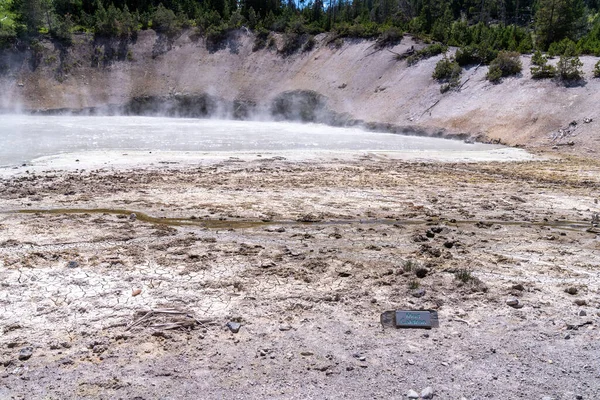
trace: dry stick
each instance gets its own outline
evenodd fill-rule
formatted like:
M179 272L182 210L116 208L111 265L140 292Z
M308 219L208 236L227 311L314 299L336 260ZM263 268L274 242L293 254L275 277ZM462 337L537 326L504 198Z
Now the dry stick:
M421 115L421 117L426 113L429 111L442 100L440 99L438 99L435 103L424 111Z
M149 311L143 316L136 321L135 321L131 324L127 326L125 330L127 331L134 327L138 325L153 314L153 311Z

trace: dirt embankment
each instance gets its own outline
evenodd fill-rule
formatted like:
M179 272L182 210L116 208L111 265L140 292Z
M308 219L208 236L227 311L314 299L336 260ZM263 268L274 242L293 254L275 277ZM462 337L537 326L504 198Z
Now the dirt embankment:
M113 105L110 112L164 112L170 115L297 119L337 124L371 123L374 128L408 131L419 134L449 135L466 134L484 140L499 140L504 143L532 148L560 148L578 152L593 153L600 149L597 122L583 123L586 118L599 119L597 105L600 98L600 80L592 78L592 70L597 58L582 57L586 81L569 88L552 81L533 81L529 73L530 56L523 57L523 74L494 85L485 80L487 67L465 69L460 91L441 94L437 83L430 77L440 55L410 67L404 61L398 61L392 52L402 53L413 45L417 48L425 46L408 37L393 48L376 50L372 41L358 40L331 41L325 35L317 37L317 45L310 51L300 51L290 56L283 56L275 46L254 51L255 39L251 33L242 30L234 33L220 48L209 47L204 40L186 32L172 41L148 31L141 32L134 43L124 44L96 41L89 35L78 35L69 49L44 41L41 47L18 54L4 54L0 61L3 73L0 79L0 107L28 109L75 109Z

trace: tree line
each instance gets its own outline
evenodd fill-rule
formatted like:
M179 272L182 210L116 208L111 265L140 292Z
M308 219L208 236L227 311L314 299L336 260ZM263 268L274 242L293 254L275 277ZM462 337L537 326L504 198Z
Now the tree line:
M551 51L573 43L578 53L600 55L600 0L94 0L0 0L0 45L5 46L43 34L49 34L68 43L73 32L91 32L98 36L128 38L134 37L140 29L153 29L167 35L173 35L185 28L195 27L199 32L208 36L218 37L229 30L245 26L259 33L272 31L312 35L323 32L332 32L341 37L345 36L395 39L407 32L445 44L467 48L467 55L488 64L496 53L501 50L529 53L536 50Z

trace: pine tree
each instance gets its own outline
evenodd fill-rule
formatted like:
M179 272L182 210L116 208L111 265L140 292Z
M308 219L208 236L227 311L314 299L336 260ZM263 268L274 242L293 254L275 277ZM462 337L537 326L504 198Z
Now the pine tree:
M539 0L538 7L535 16L535 24L538 37L538 43L543 49L547 49L550 44L561 40L565 38L574 38L581 28L582 19L585 12L585 6L583 0Z

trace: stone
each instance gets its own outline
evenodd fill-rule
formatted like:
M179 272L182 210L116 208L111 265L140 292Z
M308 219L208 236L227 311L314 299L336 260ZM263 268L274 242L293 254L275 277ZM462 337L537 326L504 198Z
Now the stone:
M25 347L20 350L18 358L21 361L25 361L29 359L33 354L33 347Z
M576 295L578 293L578 289L575 287L569 287L565 289L565 292L571 295Z
M226 324L226 325L232 333L238 333L242 325L240 323L231 321Z
M280 331L288 331L292 329L292 326L287 324L283 324L285 325L280 325L279 328Z
M424 399L432 399L434 395L434 392L432 387L427 387L421 391L421 398Z
M525 288L524 287L522 284L516 284L512 286L512 289L519 291L524 291Z
M518 309L523 307L523 305L518 299L514 298L513 298L506 301L506 304L514 308Z
M581 316L587 316L587 314L585 310L580 310L578 315Z
M411 293L412 296L416 298L420 298L424 296L426 293L425 289L421 288L414 290Z
M414 365L415 363L413 359L408 359L407 361L409 365Z
M411 390L408 391L407 394L408 399L417 399L419 398L419 394L415 391L411 389Z
M577 299L573 302L577 305L580 306L585 306L587 305L587 301L584 299Z
M69 261L67 265L68 268L72 268L73 269L79 267L79 263L76 261Z
M131 213L129 216L129 220L134 221L137 219L137 215L135 213Z

